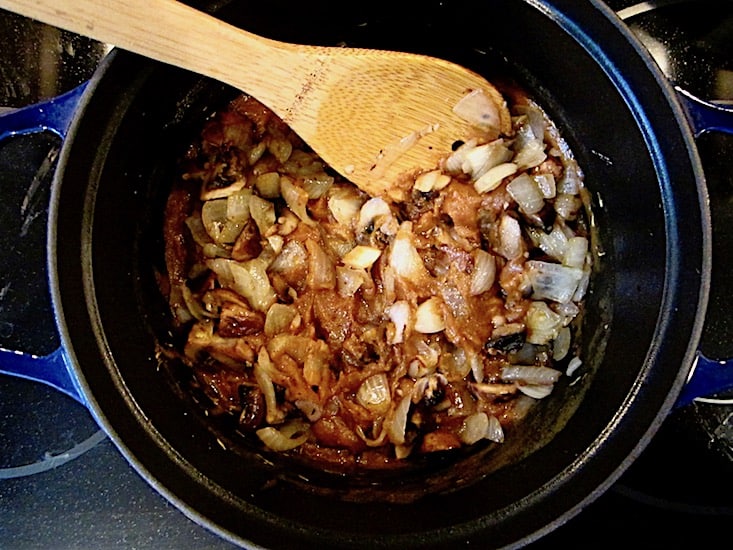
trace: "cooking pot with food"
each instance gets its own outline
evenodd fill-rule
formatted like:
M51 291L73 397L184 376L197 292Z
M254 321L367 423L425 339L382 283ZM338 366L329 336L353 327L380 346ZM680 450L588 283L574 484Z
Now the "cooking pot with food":
M272 547L425 547L472 543L495 547L521 545L565 522L609 486L640 453L672 406L731 384L718 376L728 366L706 361L696 351L704 317L710 276L710 223L704 179L693 143L696 131L730 128L730 113L677 94L653 64L652 59L608 8L600 3L502 1L430 3L396 13L379 2L348 9L326 4L229 2L216 14L258 34L288 41L407 50L444 57L474 69L495 83L513 83L525 90L555 124L581 168L590 197L592 269L578 343L582 365L573 376L560 377L548 398L539 400L503 443L434 454L410 467L344 472L320 469L232 438L228 427L206 416L187 391L188 367L174 363L161 370L159 350L171 327L169 304L154 273L164 268L163 215L181 156L213 113L222 111L238 93L222 85L124 52L113 52L85 87L44 107L42 126L54 126L66 137L53 186L48 245L51 292L63 347L47 359L4 352L3 370L47 381L81 400L140 474L192 519L239 544ZM5 119L8 132L28 127L27 110ZM696 374L713 374L715 386L696 376L686 385L697 360Z

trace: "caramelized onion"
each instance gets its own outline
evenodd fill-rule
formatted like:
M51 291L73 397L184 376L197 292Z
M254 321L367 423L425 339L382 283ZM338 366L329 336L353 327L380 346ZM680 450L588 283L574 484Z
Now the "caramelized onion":
M527 214L534 214L540 211L543 207L545 203L544 196L533 178L524 173L511 180L506 187L507 191L518 204L520 209Z
M280 191L283 198L291 211L297 215L304 224L311 225L316 224L310 217L307 210L307 205L309 198L308 194L303 188L296 185L291 178L284 176L280 178Z
M285 424L279 429L269 426L257 430L256 434L269 449L280 452L291 450L301 445L307 441L308 437L308 425L301 421L297 420L292 420Z
M436 297L431 297L419 305L416 311L416 318L414 328L417 332L430 334L439 332L445 329L446 326L442 308L442 301Z
M414 189L421 192L426 193L434 190L438 191L444 188L450 183L451 179L449 175L443 173L439 170L435 170L420 174L415 180Z
M388 436L391 442L396 445L403 445L405 442L405 436L408 412L409 412L411 404L411 399L410 395L405 395L399 402L393 414L387 430Z
M506 366L502 368L501 374L502 380L510 382L520 382L526 384L554 384L563 373L555 369L539 366Z
M348 266L359 269L360 268L370 268L380 256L382 252L381 249L369 246L357 245L342 258L343 263Z
M483 412L479 412L469 416L464 419L463 424L459 432L462 442L468 445L472 445L483 439L487 436L489 427L489 418L487 414Z
M227 413L238 419L243 437L256 437L269 450L338 461L338 466L368 468L408 459L412 454L441 452L460 447L504 440L504 425L516 426L535 401L550 394L561 376L570 376L581 364L576 337L591 273L590 225L584 216L588 200L581 171L544 113L529 100L513 106L510 120L497 99L470 93L456 110L479 125L469 136L456 136L456 150L394 182L400 193L371 197L333 172L270 111L245 95L212 116L181 164L185 170L166 207L166 263L169 280L161 282L184 344L176 353L193 370L198 392L205 392L214 414ZM381 170L395 153L437 126L430 125L384 153L375 170ZM570 359L565 373L553 368Z
M392 304L387 311L388 315L394 326L394 333L390 339L390 344L399 344L403 342L406 329L408 325L410 317L410 307L407 301L401 300Z
M474 262L474 266L471 281L471 285L470 289L471 295L475 296L483 293L489 290L493 285L496 275L496 264L495 257L491 254L481 249L477 249L473 254Z
M583 276L582 269L541 261L527 261L529 280L533 290L534 297L538 299L546 299L561 303L568 303L573 297Z
M357 400L361 405L378 413L383 413L388 410L391 402L391 392L386 374L384 373L378 373L367 378L360 386L357 392Z

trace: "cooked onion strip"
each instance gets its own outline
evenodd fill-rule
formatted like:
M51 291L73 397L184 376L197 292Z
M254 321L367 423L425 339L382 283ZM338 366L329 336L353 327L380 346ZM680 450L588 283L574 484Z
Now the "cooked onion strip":
M280 452L291 450L303 444L308 438L308 425L299 420L292 420L278 429L270 426L256 430L256 434L269 449Z
M436 297L431 297L418 306L416 313L416 318L414 328L418 332L427 334L441 332L446 326L442 306L442 301Z

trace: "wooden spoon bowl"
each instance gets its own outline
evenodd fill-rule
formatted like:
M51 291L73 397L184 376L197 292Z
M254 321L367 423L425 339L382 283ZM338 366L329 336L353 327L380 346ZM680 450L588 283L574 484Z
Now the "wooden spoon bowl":
M424 55L367 49L309 46L274 41L245 31L174 0L0 0L0 8L172 65L222 81L253 96L275 112L334 169L370 195L401 196L400 182L417 171L433 169L457 140L466 140L477 132L490 136L510 131L510 116L501 94L481 76L459 65ZM454 113L454 107L471 92L483 98L470 122ZM483 121L479 129L474 122Z

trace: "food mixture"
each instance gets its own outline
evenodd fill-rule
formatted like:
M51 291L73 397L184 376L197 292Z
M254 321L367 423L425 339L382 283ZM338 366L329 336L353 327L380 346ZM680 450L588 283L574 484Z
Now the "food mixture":
M591 259L582 173L556 130L540 108L522 96L510 104L511 130L499 135L478 131L446 152L438 167L427 167L401 181L404 197L368 196L332 171L278 117L244 94L210 118L182 160L180 177L168 198L164 230L167 273L160 279L173 315L176 330L186 343L172 353L191 368L193 385L209 415L231 415L241 435L273 451L288 452L311 462L378 468L403 463L423 454L503 441L506 433L538 399L551 398L554 384L580 367L577 331L589 280Z

